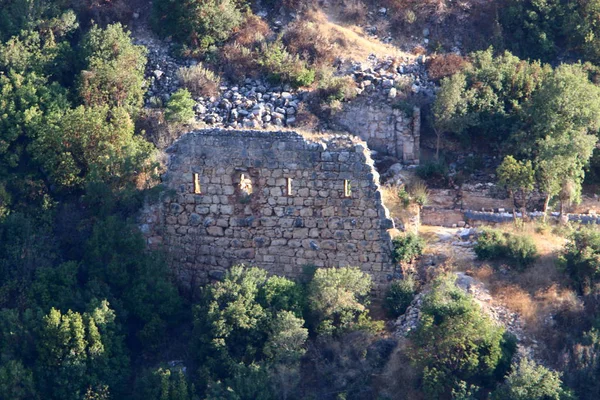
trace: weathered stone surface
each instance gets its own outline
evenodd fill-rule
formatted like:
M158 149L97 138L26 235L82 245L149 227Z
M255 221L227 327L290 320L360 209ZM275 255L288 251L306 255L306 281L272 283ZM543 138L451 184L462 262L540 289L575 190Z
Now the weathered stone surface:
M396 109L390 104L379 102L372 103L372 98L360 98L350 103L346 103L344 109L335 115L335 123L344 129L358 136L367 142L370 149L394 156L401 160L406 164L418 164L420 156L419 150L420 140L420 110L416 107L410 115L405 115L403 111ZM396 88L392 88L393 92L388 93L388 97L395 97Z
M306 263L321 267L357 266L372 275L377 288L382 288L394 271L391 255L391 242L388 230L393 224L383 203L367 146L354 137L335 135L326 138L309 140L294 132L217 130L191 132L183 136L168 149L169 160L163 182L168 189L174 189L178 195L164 196L159 204L146 207L142 216L145 235L151 243L163 245L169 256L171 266L185 282L202 282L235 264L257 265L273 273L294 277L301 274ZM194 194L194 173L198 174L202 194ZM252 187L250 195L240 189L241 181ZM351 192L345 192L345 181L350 182Z

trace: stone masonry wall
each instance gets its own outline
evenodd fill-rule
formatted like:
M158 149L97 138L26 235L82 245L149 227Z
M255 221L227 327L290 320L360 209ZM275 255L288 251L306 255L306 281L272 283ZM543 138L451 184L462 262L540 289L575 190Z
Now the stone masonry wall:
M369 152L364 143L348 136L336 135L327 139L306 139L296 132L214 130L191 132L183 136L168 149L169 160L163 181L167 189L158 204L147 206L143 213L141 228L151 246L163 246L170 258L170 263L182 279L194 284L221 277L226 269L237 263L260 266L272 273L295 277L301 273L305 264L323 267L356 266L371 274L377 287L384 285L395 274L391 256L391 240L388 230L394 226L381 199L376 172Z
M368 98L361 98L353 102L345 103L344 109L335 115L334 120L339 126L365 140L371 149L394 156L406 164L419 164L420 130L420 108L414 108L411 116L404 111L394 108L389 104Z

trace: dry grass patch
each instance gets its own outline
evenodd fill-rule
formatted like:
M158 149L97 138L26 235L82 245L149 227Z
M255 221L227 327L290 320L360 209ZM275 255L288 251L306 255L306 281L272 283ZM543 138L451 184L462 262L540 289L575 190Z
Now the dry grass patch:
M295 33L295 36L303 36L312 37L319 41L320 45L329 45L331 54L328 58L333 59L340 57L357 61L363 61L367 59L370 54L375 54L379 57L407 55L393 46L385 44L375 39L371 38L359 27L350 25L346 26L342 25L334 18L327 15L322 10L313 10L304 14L301 19L304 21L297 24L295 29L304 26L311 28L307 33Z
M414 219L419 213L419 206L415 204L406 204L402 198L398 194L401 189L401 186L395 185L385 185L380 188L384 205L389 209L391 217L398 220L407 228L412 228L416 230L417 226L411 227L411 224Z
M261 18L253 14L249 14L246 18L235 34L232 36L234 41L243 46L253 46L263 41L272 34L272 32L267 23Z

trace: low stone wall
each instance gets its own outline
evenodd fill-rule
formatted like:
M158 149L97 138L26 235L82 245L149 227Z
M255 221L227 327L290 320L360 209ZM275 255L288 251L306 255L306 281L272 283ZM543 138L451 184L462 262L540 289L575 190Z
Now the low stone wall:
M465 217L463 211L459 210L447 209L439 209L431 207L424 207L421 212L421 224L426 225L439 226L443 226L448 227L457 226L461 221L465 223Z
M356 266L371 274L377 287L381 289L395 273L391 255L391 239L388 230L395 226L382 202L378 184L378 176L366 145L355 138L341 135L309 140L295 132L217 130L189 132L167 150L169 160L163 180L167 190L159 203L145 208L140 226L151 246L163 246L170 258L170 263L180 277L192 285L222 276L226 269L237 263L260 266L271 273L295 277L301 274L305 265L320 267Z
M469 210L439 209L432 207L424 207L421 216L421 222L425 225L452 227L463 226L467 224L472 226L491 225L502 223L511 223L515 220L513 214L508 212L488 212ZM600 215L596 214L564 214L564 220L586 224L600 224ZM543 218L543 213L538 211L528 213L527 217L530 219L538 219ZM560 216L558 212L553 212L548 214L549 218L558 219ZM517 218L522 218L522 214L519 212L516 213Z

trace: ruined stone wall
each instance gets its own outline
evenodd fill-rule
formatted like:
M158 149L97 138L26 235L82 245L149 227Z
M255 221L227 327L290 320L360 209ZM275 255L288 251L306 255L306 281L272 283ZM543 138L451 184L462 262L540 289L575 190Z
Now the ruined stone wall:
M321 140L308 140L294 132L206 130L186 134L167 150L169 160L163 180L167 189L159 203L148 207L144 210L141 228L151 246L164 246L173 267L182 278L193 284L220 277L227 268L238 263L260 266L272 273L295 277L301 273L304 265L323 267L357 266L372 275L377 287L384 285L393 274L389 229L393 228L393 223L381 200L378 184L378 176L365 144L354 138L339 135Z
M344 104L344 108L334 116L335 123L349 132L356 135L365 140L371 149L394 156L406 164L419 164L420 130L420 108L414 108L411 115L407 115L405 111L394 108L391 104L385 103L368 98L361 98L355 101Z

